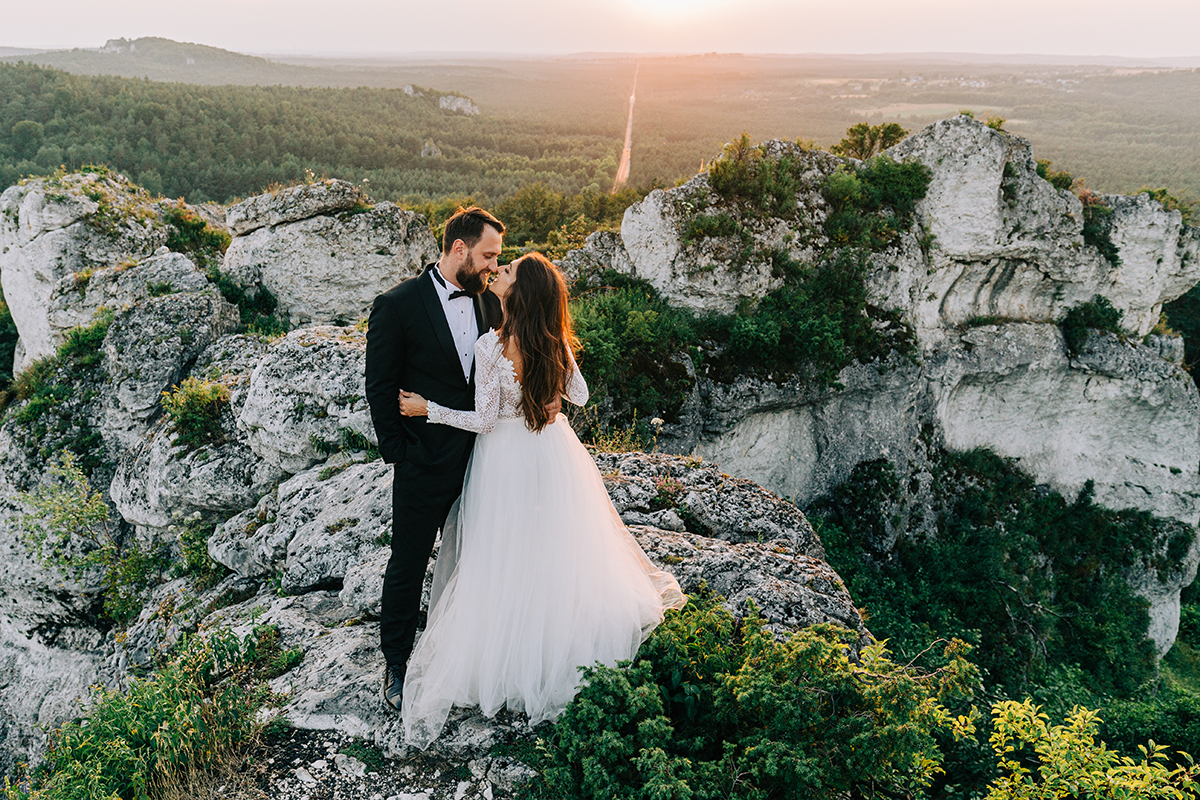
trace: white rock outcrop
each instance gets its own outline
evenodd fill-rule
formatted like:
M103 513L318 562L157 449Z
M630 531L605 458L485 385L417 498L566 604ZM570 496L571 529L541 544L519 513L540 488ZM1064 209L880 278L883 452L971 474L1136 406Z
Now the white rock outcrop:
M439 108L456 113L460 113L470 116L477 115L481 112L471 99L466 97L453 95L444 95L439 98Z
M962 450L983 447L1014 458L1039 481L1072 498L1092 479L1098 502L1113 508L1136 508L1195 527L1200 520L1200 395L1181 363L1179 337L1151 334L1164 305L1200 282L1199 231L1146 195L1090 197L1110 210L1102 225L1117 254L1112 261L1084 237L1085 208L1079 198L1040 179L1029 142L961 116L931 125L887 151L892 159L924 163L931 177L926 197L917 203L913 226L872 257L866 281L869 304L896 313L910 327L916 355L912 362L894 354L878 364L851 364L838 375L839 390L823 390L797 378L741 377L727 384L699 376L677 424L664 427L660 445L672 452L695 452L804 505L848 479L856 464L886 458L903 472L924 460L931 446ZM797 208L787 219L766 217L712 191L706 174L673 189L654 192L627 210L619 234L598 233L563 260L564 269L585 279L607 267L647 281L669 302L701 312L726 312L756 301L779 284L763 254L782 251L803 264L825 245L826 204L821 183L847 160L769 141L762 157L786 155L797 166ZM1080 354L1068 355L1057 324L1070 309L1100 295L1121 312L1126 337L1092 335ZM1179 590L1195 572L1184 569L1164 580L1137 578L1138 591L1152 603L1152 636L1162 651L1173 640ZM701 222L724 236L690 234Z
M192 450L179 446L170 422L164 418L152 426L120 460L108 492L118 513L137 528L139 538L146 542L170 542L181 519L197 514L207 521L222 521L231 514L253 506L286 475L278 465L260 458L248 445L246 432L237 426L237 418L245 404L251 373L267 352L267 342L255 337L237 335L221 337L201 353L192 372L218 381L231 392L221 415L222 439Z
M0 283L21 338L22 348L14 373L35 360L55 353L67 329L81 323L69 319L64 326L53 312L52 296L64 280L83 285L93 271L148 257L167 240L167 230L161 221L159 204L120 175L85 173L56 178L37 179L7 188L0 196Z
M278 302L277 312L293 325L346 324L365 318L375 297L403 280L418 274L425 264L438 260L438 247L423 217L385 202L369 207L358 189L344 182L331 181L315 199L306 194L254 197L230 209L227 220L237 234L224 256L222 270L251 293L262 287L272 293Z
M247 432L250 447L260 456L293 475L324 459L351 434L370 444L377 444L365 395L365 334L352 328L322 326L297 330L275 342L252 374L245 402L237 422Z
M346 181L331 179L308 184L302 184L255 196L229 207L226 213L225 222L232 236L241 236L263 227L275 226L316 216L346 211L369 204L369 198L358 186Z
M161 393L182 381L201 352L220 337L235 330L239 322L238 309L226 301L215 287L207 286L201 291L172 294L151 298L117 315L110 326L103 345L104 365L111 384L103 401L104 415L101 432L114 451L123 452L132 449L160 411Z

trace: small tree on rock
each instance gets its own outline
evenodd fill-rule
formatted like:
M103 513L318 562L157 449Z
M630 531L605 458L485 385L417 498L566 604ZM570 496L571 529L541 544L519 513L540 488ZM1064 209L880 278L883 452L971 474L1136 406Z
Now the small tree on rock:
M903 140L910 132L897 123L888 123L873 126L863 121L847 129L846 136L838 143L830 147L830 151L837 155L865 160L877 153L887 149Z

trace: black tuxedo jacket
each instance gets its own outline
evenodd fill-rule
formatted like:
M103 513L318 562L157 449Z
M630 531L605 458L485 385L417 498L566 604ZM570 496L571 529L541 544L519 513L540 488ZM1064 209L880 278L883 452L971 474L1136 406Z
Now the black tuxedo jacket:
M473 433L448 426L427 424L427 417L404 417L399 413L399 390L411 391L449 408L471 411L474 407L474 367L469 381L464 376L446 317L429 273L437 264L431 264L417 277L405 281L375 299L368 323L365 373L367 397L383 460L388 463L407 462L425 472L448 472L461 465L475 437ZM488 290L475 299L476 318L481 333L499 326L502 316L499 299Z

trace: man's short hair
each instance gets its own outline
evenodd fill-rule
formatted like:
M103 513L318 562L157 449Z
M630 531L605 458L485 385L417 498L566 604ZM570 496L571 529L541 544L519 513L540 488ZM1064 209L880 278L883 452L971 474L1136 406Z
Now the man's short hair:
M461 208L447 221L444 231L442 246L442 254L449 254L453 243L457 240L462 240L468 249L472 248L479 242L482 237L485 226L490 226L502 235L505 231L505 227L496 217L481 208L472 206L468 208Z

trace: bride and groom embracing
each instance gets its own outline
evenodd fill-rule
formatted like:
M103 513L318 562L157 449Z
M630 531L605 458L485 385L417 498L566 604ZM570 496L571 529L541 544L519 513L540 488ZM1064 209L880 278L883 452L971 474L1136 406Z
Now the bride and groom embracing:
M446 224L439 261L376 299L369 320L366 357L367 396L383 459L394 464L392 552L385 574L380 625L381 648L385 658L384 701L401 712L407 742L423 749L438 736L453 705L477 705L490 717L503 707L526 712L534 722L556 718L579 690L579 667L631 659L667 609L686 602L674 577L651 564L614 510L595 464L560 411L562 397L582 406L589 391L575 361L566 282L553 264L536 252L499 267L504 225L484 210L462 208ZM438 529L442 537L424 634L415 645L423 580Z

